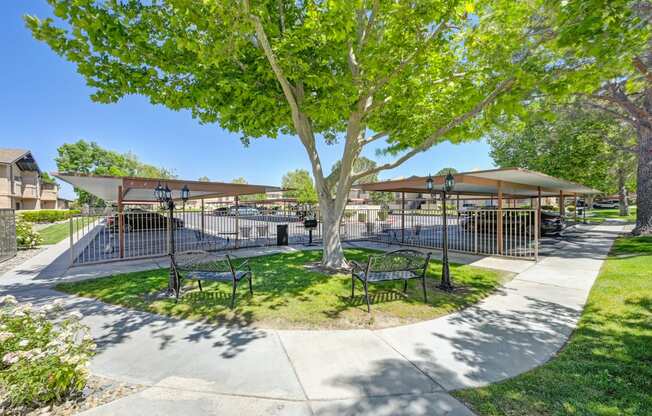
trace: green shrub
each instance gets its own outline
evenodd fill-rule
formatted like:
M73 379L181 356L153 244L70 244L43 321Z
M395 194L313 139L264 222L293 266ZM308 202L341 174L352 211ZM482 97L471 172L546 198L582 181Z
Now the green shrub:
M378 218L380 221L384 221L387 220L389 214L387 210L380 210L378 213Z
M367 216L367 214L363 212L359 212L361 213L358 213L358 222L360 222L362 223L366 222Z
M42 239L41 235L37 232L33 230L31 223L27 222L20 218L18 218L16 222L16 239L18 248L26 249L33 248L37 246L42 243Z
M26 221L34 223L51 223L65 220L76 214L80 214L80 210L57 210L45 209L43 210L25 211L18 214Z
M552 205L542 205L541 209L549 211L554 211L558 210L558 208Z
M574 212L576 209L577 208L573 205L566 207L566 211L570 212Z
M59 300L49 304L42 308L35 308L29 303L19 305L13 296L0 297L0 395L4 400L1 406L12 408L20 407L25 408L39 407L51 402L63 400L70 395L79 392L85 387L88 376L87 364L95 348L87 327L80 322L81 316L80 312L72 312L65 316L61 316L62 304Z

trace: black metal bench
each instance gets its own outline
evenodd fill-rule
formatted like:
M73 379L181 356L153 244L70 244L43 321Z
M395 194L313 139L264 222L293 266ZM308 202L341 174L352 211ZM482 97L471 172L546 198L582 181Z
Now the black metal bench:
M354 261L350 261L352 268L352 288L351 297L353 298L355 294L355 280L358 279L363 283L368 312L370 312L370 302L368 292L368 285L372 283L388 281L404 280L403 292L407 291L407 284L409 279L421 279L423 288L424 302L427 302L427 295L426 291L425 278L431 254L409 249L401 249L377 255L371 255L365 265Z
M183 253L177 254L173 262L173 266L177 279L177 286L180 290L177 290L176 298L178 302L182 279L197 280L200 291L202 291L201 281L223 282L232 284L232 293L230 307L233 308L235 303L236 288L239 282L243 280L248 280L249 291L253 295L252 280L252 272L247 260L240 262L234 257L227 254L223 257L217 257L213 254L203 251L191 251Z

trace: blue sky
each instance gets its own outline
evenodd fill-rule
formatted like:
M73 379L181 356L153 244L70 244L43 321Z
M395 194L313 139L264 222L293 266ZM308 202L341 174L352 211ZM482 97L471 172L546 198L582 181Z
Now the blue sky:
M0 55L3 59L0 69L0 147L28 148L32 151L43 171L56 171L55 159L58 145L83 139L95 141L104 147L122 152L132 151L144 162L173 169L181 179L195 179L204 175L215 181L229 181L242 175L249 183L279 185L284 172L298 168L311 169L304 150L296 137L254 140L247 149L240 143L238 134L225 131L217 125L201 125L186 112L175 112L160 106L152 106L146 98L137 96L124 98L117 104L106 105L93 103L89 97L91 91L72 65L55 54L44 44L33 39L23 23L22 16L30 13L44 18L51 14L46 0L4 0L0 6ZM488 154L490 148L484 141L458 145L442 143L408 161L398 168L380 174L383 179L416 174L423 175L450 166L462 171L490 167L494 166ZM338 159L342 149L340 145L329 146L323 145L320 149L324 166L330 166ZM390 160L374 156L374 149L370 147L364 154L380 162ZM74 197L71 187L63 186L63 196Z

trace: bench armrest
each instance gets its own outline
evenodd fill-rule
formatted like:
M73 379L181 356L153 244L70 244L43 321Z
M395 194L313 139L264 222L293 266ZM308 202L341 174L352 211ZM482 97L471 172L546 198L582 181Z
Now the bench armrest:
M351 270L352 272L359 271L365 271L365 266L364 266L358 262L353 260L351 260L348 262L352 265Z
M228 258L232 265L234 270L239 271L243 269L247 271L251 271L251 268L249 264L249 258L246 259L241 261L238 257L230 255L229 254Z

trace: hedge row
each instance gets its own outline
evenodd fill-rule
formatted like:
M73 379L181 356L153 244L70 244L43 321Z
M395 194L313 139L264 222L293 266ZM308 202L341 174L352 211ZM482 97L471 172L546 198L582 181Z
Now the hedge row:
M35 223L51 223L65 220L76 214L80 214L80 210L60 210L46 209L44 210L38 210L18 212L22 219L28 222Z

